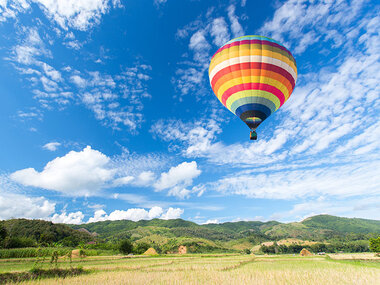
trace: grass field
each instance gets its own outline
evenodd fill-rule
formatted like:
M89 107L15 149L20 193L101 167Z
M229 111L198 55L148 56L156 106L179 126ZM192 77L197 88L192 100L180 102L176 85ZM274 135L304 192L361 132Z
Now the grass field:
M107 257L103 256L95 257L87 257L82 260L75 260L70 266L82 266L89 274L63 279L46 279L24 282L26 284L380 284L380 258L373 258L373 254L343 254L330 257L316 256L304 257L289 255L257 256L247 255L197 255L175 256L141 257L123 257L119 256ZM12 259L0 260L0 273L9 272L19 272L26 271L33 267L35 259ZM69 262L60 260L59 268L70 268ZM41 263L43 268L51 268L50 262L47 260Z

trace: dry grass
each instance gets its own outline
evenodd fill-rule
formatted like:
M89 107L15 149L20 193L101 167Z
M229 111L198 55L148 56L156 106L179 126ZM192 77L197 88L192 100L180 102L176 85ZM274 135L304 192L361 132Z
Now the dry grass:
M277 241L277 244L280 245L287 245L285 246L294 245L303 245L303 246L316 244L317 242L310 241L306 241L294 238L287 238L289 239L284 239ZM265 242L260 245L270 246L274 244L274 242Z
M335 260L368 260L379 261L380 263L380 257L377 256L373 253L345 253L341 254L328 254L329 257Z
M63 279L49 279L31 282L34 284L155 284L303 284L308 285L319 284L379 284L380 276L380 265L374 261L370 261L377 266L368 266L349 261L332 260L322 257L303 257L287 255L281 256L236 256L194 256L147 258L138 258L111 260L115 263L101 263L88 266L84 263L84 268L92 268L94 274Z

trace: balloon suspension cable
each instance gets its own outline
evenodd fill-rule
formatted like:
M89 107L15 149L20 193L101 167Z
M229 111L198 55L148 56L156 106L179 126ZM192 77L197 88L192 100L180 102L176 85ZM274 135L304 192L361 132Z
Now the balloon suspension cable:
M257 140L257 134L255 130L251 130L250 133L250 140Z

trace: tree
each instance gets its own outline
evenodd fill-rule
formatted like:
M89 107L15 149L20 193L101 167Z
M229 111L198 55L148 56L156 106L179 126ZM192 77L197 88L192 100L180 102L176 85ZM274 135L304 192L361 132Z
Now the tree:
M370 239L370 244L369 246L371 251L378 253L380 253L380 235L378 238L374 238Z
M151 245L145 242L140 242L136 244L134 250L133 250L135 254L142 254L148 250L151 246Z
M132 253L133 249L133 246L130 240L126 239L122 241L121 241L119 245L119 251L123 254L127 254Z
M8 233L6 229L3 225L0 225L0 247L4 246L4 241L6 238Z

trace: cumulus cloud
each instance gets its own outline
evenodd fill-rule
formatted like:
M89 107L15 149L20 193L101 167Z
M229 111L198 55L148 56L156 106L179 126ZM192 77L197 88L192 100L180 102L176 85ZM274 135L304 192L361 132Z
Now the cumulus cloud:
M98 210L94 213L94 217L91 217L88 221L88 223L109 220L130 220L134 221L145 220L150 220L155 218L166 219L174 219L178 218L182 215L184 211L179 208L170 208L165 211L160 207L155 206L148 210L141 208L134 208L126 210L116 210L112 212L108 215L104 210Z
M172 219L176 219L180 218L180 217L184 212L184 210L179 208L172 208L170 207L167 211L166 213L162 214L161 219L167 220Z
M202 224L218 224L219 222L219 220L217 219L210 219L208 220Z
M131 176L126 176L120 177L114 180L114 185L116 186L129 185L144 187L151 185L155 177L155 176L154 172L150 171L144 171L139 174L139 175L135 177Z
M0 194L0 220L15 218L43 219L48 219L49 216L55 212L55 206L56 204L49 201L43 197L29 197L22 194L9 193L3 192L3 188Z
M32 186L61 192L67 195L79 196L82 195L92 195L98 192L107 182L113 178L115 171L111 169L107 168L110 158L98 151L92 149L89 145L80 152L72 151L62 157L58 157L47 164L40 173L33 168L28 168L14 172L10 176L13 180L26 186Z
M43 148L48 150L51 151L55 151L57 150L60 145L61 147L61 143L57 142L49 142L51 143L46 143L43 147Z
M188 185L192 184L192 180L200 175L201 171L197 167L197 162L193 161L189 163L188 162L184 162L176 166L171 168L167 173L162 173L160 178L156 184L154 185L157 190L161 190L173 187L181 183Z
M174 167L171 167L169 171L162 173L158 181L154 184L154 188L158 191L161 191L165 189L170 189L168 193L169 195L177 197L183 199L189 197L190 191L185 188L193 184L193 179L197 177L201 174L201 170L199 170L195 161L189 162L184 162Z
M60 214L57 214L57 213L52 216L50 220L54 223L76 224L81 224L83 223L84 215L81 211L77 211L77 212L68 213L64 212Z

